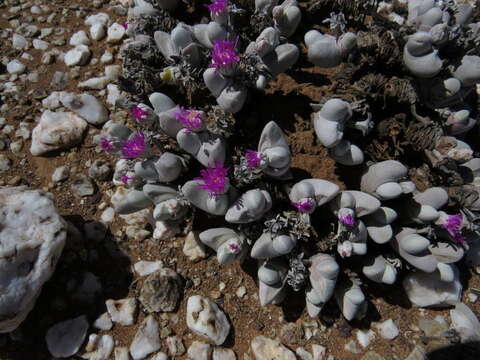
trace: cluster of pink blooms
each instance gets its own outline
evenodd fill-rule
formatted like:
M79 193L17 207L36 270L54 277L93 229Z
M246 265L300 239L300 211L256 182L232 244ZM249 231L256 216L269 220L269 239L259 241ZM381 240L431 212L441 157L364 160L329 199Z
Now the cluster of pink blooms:
M217 162L214 167L209 167L206 169L200 171L200 177L197 177L193 180L199 180L204 182L198 185L200 189L209 191L210 196L214 197L223 194L227 189L229 181L227 176L228 172L228 169L223 167L223 165L221 162Z
M104 137L100 141L100 147L105 151L110 152L114 152L118 151L123 159L130 159L137 158L145 154L147 148L146 141L146 137L143 133L139 132L133 135L129 140L119 142L115 142L114 140Z
M121 147L120 151L122 155L122 158L129 159L136 158L141 156L145 153L146 149L146 138L144 134L140 132L133 134L130 140L124 141L120 143Z
M218 71L224 68L226 68L234 65L240 61L240 57L238 55L236 51L236 43L226 40L216 40L213 45L211 56L212 60L211 65L213 67Z
M311 198L310 198L297 202L292 202L291 204L297 208L297 210L298 210L302 212L308 213L312 212L315 208L316 204L315 200Z
M250 169L254 169L259 168L263 159L263 155L259 152L258 152L251 150L246 150L245 157L247 161L247 165Z
M236 254L240 253L241 249L237 244L231 243L227 245L229 246L228 247L230 251L234 254Z
M341 223L346 226L351 227L355 226L356 222L354 218L351 214L347 214L347 215L340 216L339 219L340 223Z
M444 229L445 229L452 238L452 239L458 243L464 243L465 239L461 232L462 225L463 221L463 216L460 212L460 214L454 215L448 215L446 221L440 226Z
M130 109L130 113L134 118L140 122L143 122L148 116L148 112L140 107L141 106L135 106Z
M192 110L188 110L182 107L181 106L179 111L175 113L175 118L188 132L201 130L203 126L203 122L205 114L201 111Z
M208 5L205 5L209 10L212 13L216 15L220 14L221 13L227 8L228 4L228 0L212 0L212 3Z

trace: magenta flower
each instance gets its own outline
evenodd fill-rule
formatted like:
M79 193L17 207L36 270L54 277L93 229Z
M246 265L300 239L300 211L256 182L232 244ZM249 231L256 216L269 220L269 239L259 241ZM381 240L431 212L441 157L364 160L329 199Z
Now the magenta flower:
M129 159L136 158L144 154L147 148L146 143L146 138L144 134L140 132L134 134L130 140L124 141L120 143L122 147L121 150L122 158Z
M148 116L148 112L140 107L141 106L135 106L130 109L130 114L136 119L141 122L145 120Z
M340 223L341 223L346 226L351 227L355 226L356 222L354 218L351 214L347 214L347 215L340 216L339 219Z
M114 150L113 142L111 139L104 137L102 137L100 141L100 146L104 151L111 152Z
M126 31L128 28L129 24L130 23L126 22L121 24L124 28Z
M238 245L234 243L230 243L229 245L228 243L228 247L230 251L234 254L236 254L240 253L241 249Z
M199 184L200 189L209 191L210 196L217 196L223 194L227 189L229 181L227 175L228 169L223 167L223 165L221 162L217 162L215 166L200 171L201 176L194 179L203 181L203 184Z
M222 12L227 8L228 4L228 0L212 0L212 3L209 5L203 5L208 8L210 12L216 15L220 14Z
M211 66L217 69L215 70L217 71L225 67L231 66L239 62L241 58L237 54L235 48L237 44L227 40L216 40L213 45L213 49L211 53L212 63L211 61Z
M121 182L126 185L129 184L127 183L135 178L130 176L124 175L120 178L120 180Z
M302 211L300 212L311 213L315 209L316 203L314 199L312 198L307 198L307 199L299 201L300 202L292 202L291 204L297 208L297 210Z
M454 215L448 215L441 227L447 231L454 241L461 244L465 242L465 237L461 234L461 230L463 221L463 216L460 212L460 214Z
M185 127L188 132L201 130L203 126L204 113L200 111L192 110L188 110L182 107L181 106L179 112L176 112L175 115L176 120L183 126Z
M245 157L247 161L248 166L250 169L254 169L259 168L263 159L263 157L262 153L251 150L246 150Z

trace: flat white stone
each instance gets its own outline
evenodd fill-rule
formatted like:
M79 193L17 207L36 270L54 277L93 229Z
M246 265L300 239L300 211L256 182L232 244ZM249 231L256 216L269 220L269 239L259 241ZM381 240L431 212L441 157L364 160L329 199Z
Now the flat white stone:
M108 120L108 111L104 105L94 96L87 93L79 94L63 93L60 99L63 105L81 117L89 123L95 125L100 125L104 123Z
M144 320L137 331L130 347L130 354L134 360L138 360L143 359L150 354L160 349L160 341L158 323L153 316L150 315Z
M113 55L110 51L106 50L102 55L100 59L100 63L101 62L105 64L109 64L113 62Z
M91 334L86 348L87 353L83 354L81 357L85 359L94 360L107 360L109 359L114 347L114 343L113 339L111 335L103 335Z
M33 43L33 46L35 49L44 51L48 49L49 45L50 44L46 41L38 39L34 39L32 43Z
M28 48L28 43L24 36L14 33L12 36L12 47L19 50L23 50Z
M374 326L376 328L380 335L383 339L392 340L398 336L399 334L399 330L397 326L395 324L392 319L389 319L385 321L380 323L375 323Z
M163 265L162 261L140 261L134 264L134 269L136 273L140 276L146 276L155 272L159 270L163 267Z
M127 347L115 347L114 352L114 359L117 360L130 360L130 358L129 351Z
M77 32L72 35L69 41L69 44L72 46L83 45L87 45L87 46L91 44L91 42L86 33L84 30L82 30Z
M270 360L274 359L291 360L296 360L295 354L277 340L273 340L262 336L257 336L252 340L251 344L251 348L256 360Z
M93 26L95 23L100 23L104 25L107 25L110 19L108 14L104 13L96 13L98 14L88 16L85 21L85 25Z
M364 331L359 330L356 335L357 339L357 340L359 343L363 348L367 348L370 344L375 338L375 334L372 330Z
M109 330L112 328L113 324L109 315L108 312L106 312L99 316L95 321L93 325L94 327L100 330Z
M188 328L197 334L208 338L213 341L216 345L220 345L224 343L230 331L230 325L226 316L215 303L204 297L196 295L189 298L187 304L187 324Z
M64 321L56 324L47 330L46 341L49 352L56 358L66 358L75 355L79 350L86 336L88 328L88 322L86 316L83 315L76 318Z
M33 156L41 155L50 151L64 148L68 148L75 145L80 142L87 127L87 122L75 114L68 112L54 112L47 110L43 112L43 113L37 126L33 129L32 136L32 142L30 150Z
M110 43L117 43L121 41L125 34L126 29L121 25L117 23L114 23L108 28L107 33L107 42Z
M104 24L98 22L92 25L89 30L91 38L96 41L102 40L105 37L106 33L106 28Z
M10 332L16 329L32 309L41 291L43 284L50 279L65 244L67 228L65 221L60 217L54 205L51 194L36 190L26 190L22 187L5 187L0 189L0 271L2 275L0 279L0 333Z
M85 65L88 61L91 55L91 53L87 45L78 45L73 49L68 51L64 56L64 61L67 66L71 67L79 65Z
M9 74L19 74L23 73L26 69L26 66L22 63L16 59L9 62L6 67Z
M127 298L120 300L107 300L106 303L107 310L113 322L118 323L125 326L133 325L135 321L135 318L137 310L137 303L135 298Z

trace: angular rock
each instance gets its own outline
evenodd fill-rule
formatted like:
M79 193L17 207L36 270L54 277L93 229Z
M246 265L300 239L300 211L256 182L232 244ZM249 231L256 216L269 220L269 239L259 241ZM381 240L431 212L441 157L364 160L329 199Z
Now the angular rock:
M151 274L150 274L144 282L141 291L139 300L148 312L174 312L177 307L183 291L183 279L174 271L167 268L163 268Z
M271 360L275 359L288 360L296 360L296 356L292 351L287 348L277 340L273 340L263 336L257 336L252 340L251 344L251 348L256 360Z
M125 326L134 325L137 309L137 304L135 298L127 298L120 300L107 300L106 303L107 310L113 322L115 322Z
M198 232L191 231L187 235L184 242L183 251L184 255L188 257L192 261L198 261L204 259L208 256L206 249L203 243L199 240L198 236Z
M198 341L194 341L190 346L188 349L187 353L188 357L192 360L210 360L212 355L212 346L209 344L203 343Z
M2 275L0 283L0 333L10 332L16 329L32 309L44 283L52 276L57 262L65 244L67 229L66 223L59 215L54 205L50 194L37 190L26 190L22 187L5 188L0 188L0 271Z
M86 348L87 353L83 354L81 358L92 360L107 360L109 359L114 347L114 343L113 339L111 335L103 335L91 334Z
M41 155L54 150L62 149L71 147L79 143L83 138L83 134L87 127L86 121L74 114L69 112L52 112L46 109L43 113L37 126L33 129L32 136L32 142L30 152L35 156Z
M108 120L108 112L106 108L96 97L86 93L81 94L77 95L72 93L63 93L60 99L63 105L81 117L89 123L93 125L101 125Z
M188 328L198 335L206 337L213 341L217 345L223 344L227 337L230 331L230 325L226 316L215 303L204 297L196 295L189 298L187 304L187 324Z
M130 347L130 353L133 359L136 360L143 359L150 354L160 349L160 341L158 323L153 316L150 315L142 322L134 338Z

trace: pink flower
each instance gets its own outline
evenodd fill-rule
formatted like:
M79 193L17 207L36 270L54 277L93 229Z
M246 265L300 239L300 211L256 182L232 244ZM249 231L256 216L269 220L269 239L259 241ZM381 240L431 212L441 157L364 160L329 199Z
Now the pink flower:
M125 141L121 142L122 149L121 147L122 158L129 159L136 158L144 154L146 150L146 142L145 144L146 139L144 134L140 132L134 134L130 140Z
M211 54L212 61L210 65L218 70L235 64L239 62L241 58L237 54L235 48L237 44L227 40L216 40L213 45L213 49Z
M141 122L145 120L148 116L148 112L140 107L141 106L135 106L130 109L130 111L131 115L136 119Z
M355 226L356 222L354 218L351 214L347 214L347 215L340 216L339 220L342 224L346 226L351 227Z
M234 243L230 243L229 245L228 243L228 247L230 251L234 254L236 254L240 253L241 249L238 245Z
M227 8L228 4L228 0L212 0L212 3L209 5L205 5L209 10L212 13L216 15L217 15L222 12Z
M128 22L124 22L126 23L120 24L125 28L123 29L127 30L129 25Z
M227 189L229 181L227 175L228 169L223 167L223 165L221 162L217 162L215 166L200 171L201 176L194 179L203 181L203 184L199 184L200 189L209 191L210 196L217 196L223 194Z
M102 137L100 141L100 146L104 151L111 152L114 150L113 142L111 139L104 137Z
M454 215L448 215L441 227L447 231L454 241L461 244L465 242L465 237L461 234L461 230L463 221L463 216L460 212L460 214Z
M255 169L259 167L260 167L263 157L262 153L251 150L246 150L245 157L247 161L248 167L251 169Z
M307 198L307 199L297 202L292 202L291 204L297 208L297 210L302 211L300 212L311 213L315 208L316 204L315 200L311 198Z
M176 112L175 115L176 120L190 132L202 129L203 125L204 113L200 111L190 110L180 107L179 112Z
M135 178L130 176L124 175L120 178L120 181L126 185L129 184L127 183Z

